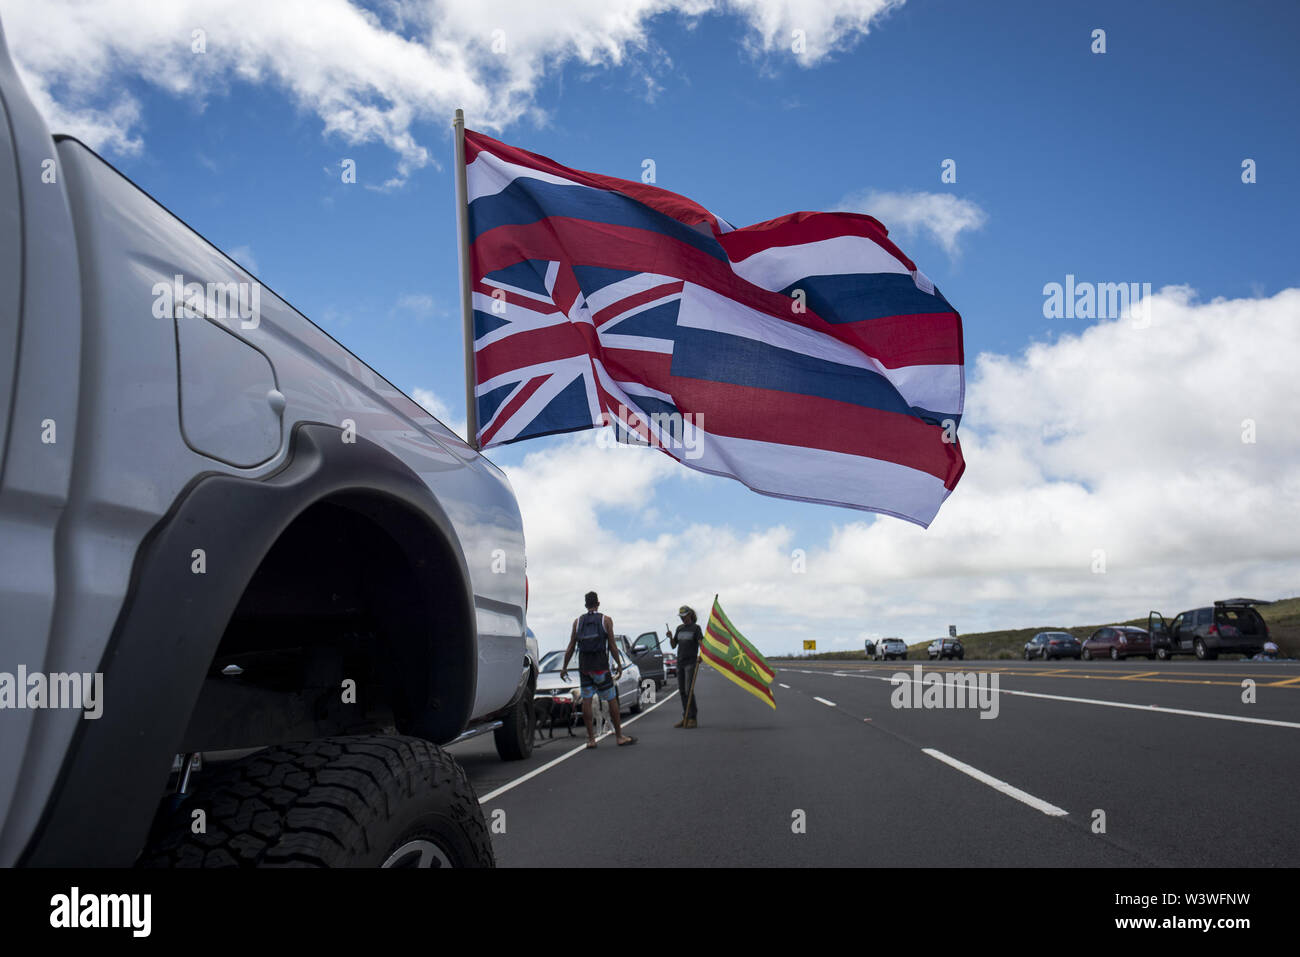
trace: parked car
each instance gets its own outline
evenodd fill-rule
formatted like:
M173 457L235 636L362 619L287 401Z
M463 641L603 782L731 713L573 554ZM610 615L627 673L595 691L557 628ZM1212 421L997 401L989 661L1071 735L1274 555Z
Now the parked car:
M886 638L877 642L875 649L875 660L907 659L908 651L906 643L897 638Z
M52 135L14 68L0 31L0 546L0 615L4 661L101 675L111 703L95 721L72 709L5 710L0 724L0 867L258 866L465 866L493 864L492 841L470 781L444 745L470 734L494 731L503 758L524 758L532 749L533 666L527 654L525 552L520 508L503 472L435 418L76 138ZM284 215L271 196L264 217Z
M1079 659L1082 654L1082 647L1079 641L1070 633L1063 631L1049 631L1035 634L1024 646L1023 653L1025 660L1036 658L1047 660L1059 658L1070 658Z
M1156 657L1149 634L1146 630L1135 626L1108 626L1098 629L1082 644L1082 657L1087 660L1092 660L1098 657L1109 657L1113 660L1122 660L1127 657L1144 655L1152 660Z
M944 637L931 642L927 650L928 655L931 660L940 659L953 659L960 660L964 659L964 648L959 639Z
M624 634L616 636L628 660L636 663L643 682L648 681L652 682L649 700L642 703L649 704L654 702L656 690L663 688L667 681L667 674L664 663L664 657L657 631L650 631L641 634L631 643Z
M576 648L570 661L566 679L561 677L560 672L564 657L564 649L550 652L542 659L540 671L537 680L537 695L561 701L567 697L572 699L577 707L581 708L580 689L580 679L577 660L578 654ZM641 675L635 663L625 663L622 674L616 681L616 691L621 713L638 714L642 709Z
M1270 638L1267 624L1255 606L1270 603L1252 599L1237 598L1214 602L1213 607L1204 607L1183 612L1167 623L1159 613L1152 611L1149 616L1149 630L1157 657L1165 660L1176 654L1194 654L1201 660L1212 660L1222 653L1240 653L1249 657L1259 653Z
M663 660L666 677L675 678L677 675L677 657L675 653L671 652L665 652Z

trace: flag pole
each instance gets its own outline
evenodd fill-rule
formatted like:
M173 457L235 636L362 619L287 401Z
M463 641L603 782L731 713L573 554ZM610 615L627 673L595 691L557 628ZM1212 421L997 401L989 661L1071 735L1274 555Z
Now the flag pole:
M479 450L477 405L475 397L476 372L475 365L471 272L469 240L469 227L463 110L458 108L453 119L455 150L455 183L457 208L459 277L463 323L466 402L466 441L474 450Z
M684 712L684 720L689 720L689 716L690 706L693 699L693 693L696 682L698 678L700 662L703 657L701 647L697 652L696 666L694 670L686 704ZM714 607L716 607L718 596L715 592L715 600ZM703 634L701 634L700 646L702 646L703 642ZM698 626L698 619L695 624Z

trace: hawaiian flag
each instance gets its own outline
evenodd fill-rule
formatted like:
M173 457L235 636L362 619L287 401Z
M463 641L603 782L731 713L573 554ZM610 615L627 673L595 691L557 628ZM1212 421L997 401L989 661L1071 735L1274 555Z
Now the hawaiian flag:
M739 229L685 197L651 185L580 171L467 130L465 141L479 446L486 448L544 435L614 424L624 439L656 446L691 468L736 479L763 494L883 512L927 526L962 474L964 463L956 434L964 403L962 320L930 280L889 240L885 227L866 214L800 212Z

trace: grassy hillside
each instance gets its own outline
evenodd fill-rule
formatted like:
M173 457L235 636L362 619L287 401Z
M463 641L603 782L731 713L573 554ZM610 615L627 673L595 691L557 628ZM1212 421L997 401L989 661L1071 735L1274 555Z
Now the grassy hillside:
M1057 624L1048 623L1028 628L982 632L960 636L968 659L1008 659L1021 657L1025 642L1038 632L1046 630L1067 630L1082 640L1098 628L1106 625L1125 624L1145 628L1148 620L1144 617L1121 622L1109 621L1063 628ZM1259 610L1268 624L1271 636L1278 645L1282 657L1300 657L1300 596L1259 606ZM861 660L864 652L858 649L853 651L841 651L808 655L807 659L824 660ZM928 660L926 653L930 640L909 645L909 659ZM1166 613L1170 617L1183 609Z

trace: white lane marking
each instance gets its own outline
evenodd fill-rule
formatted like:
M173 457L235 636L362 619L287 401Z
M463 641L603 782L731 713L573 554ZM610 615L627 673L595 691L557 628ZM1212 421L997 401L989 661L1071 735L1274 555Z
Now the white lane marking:
M833 702L820 697L814 696L814 700L824 704L831 707L836 707L836 704Z
M922 748L923 752L960 771L1004 794L1030 806L1048 816L1066 816L1069 812L1049 803L947 755L933 748Z
M483 805L523 783L554 767L578 753L587 749L585 743L576 748L513 780L480 798L479 803ZM625 727L635 722L670 700L677 695L678 691L673 691L653 705L644 709L641 714L629 717L621 722ZM612 734L612 730L596 737L597 742Z
M778 682L779 686L784 689L785 689L789 690L790 686L786 684Z
M1145 705L1130 703L1032 692L998 688L1000 694L1095 705L1148 712L1155 712L1271 726L1300 729L1300 722L1296 722L1174 708L1155 705ZM875 680L893 682L893 677L869 675L843 675L847 677L864 678ZM905 680L909 683L917 683L911 675L906 675ZM1014 677L1016 672L1009 670L1001 673Z

